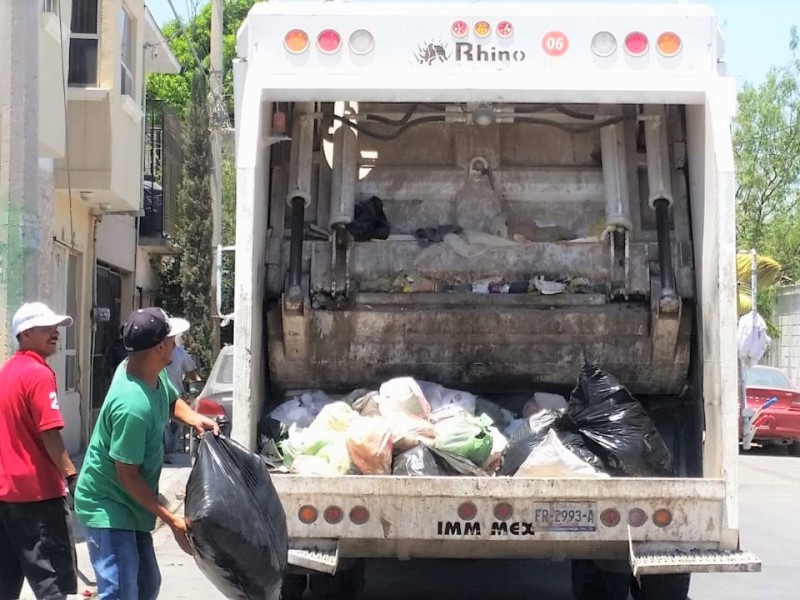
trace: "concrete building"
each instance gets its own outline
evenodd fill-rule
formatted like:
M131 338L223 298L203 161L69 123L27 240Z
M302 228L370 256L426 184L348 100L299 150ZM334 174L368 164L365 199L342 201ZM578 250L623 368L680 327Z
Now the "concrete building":
M800 386L800 285L785 286L778 289L775 317L776 325L780 331L780 336L771 342L769 363L786 371L789 377L796 386Z
M53 208L40 214L43 235L40 251L51 258L47 280L48 289L41 294L54 309L74 316L77 323L62 336L62 349L51 363L58 376L60 404L67 422L64 434L69 451L78 452L85 446L108 384L109 374L102 361L108 344L113 341L122 320L135 305L136 272L150 268L138 247L137 220L142 208L142 190L145 80L148 72L177 73L180 68L143 0L36 0L42 7L39 49L39 112L40 188L43 206Z

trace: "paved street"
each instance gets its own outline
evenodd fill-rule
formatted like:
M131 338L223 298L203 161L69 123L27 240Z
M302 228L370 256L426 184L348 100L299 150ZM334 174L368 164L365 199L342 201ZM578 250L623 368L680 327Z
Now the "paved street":
M797 598L797 573L800 569L800 534L796 509L800 495L800 459L759 451L741 457L742 546L760 556L765 564L760 574L695 575L691 593L692 600L792 600ZM363 600L406 600L410 598L429 598L439 600L461 600L467 598L494 600L573 600L569 590L569 567L565 564L510 561L417 561L406 563L391 561L374 561L367 565L367 588ZM191 558L180 551L166 527L156 533L155 542L163 577L162 598L177 599L201 597L205 600L223 599L201 574ZM188 470L182 465L177 465L167 474L174 479L185 477Z

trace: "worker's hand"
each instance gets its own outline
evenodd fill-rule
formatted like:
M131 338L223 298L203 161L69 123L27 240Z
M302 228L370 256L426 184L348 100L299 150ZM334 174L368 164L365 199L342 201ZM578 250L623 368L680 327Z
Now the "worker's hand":
M70 475L66 477L66 482L68 491L70 496L74 499L78 476L76 472L75 474Z
M197 413L195 413L192 425L199 437L202 438L206 431L210 430L213 431L214 435L219 435L220 431L218 423L214 420Z
M172 530L175 540L183 551L192 556L194 552L188 533L188 529L185 520L181 517L177 515L173 515L173 519L169 524Z

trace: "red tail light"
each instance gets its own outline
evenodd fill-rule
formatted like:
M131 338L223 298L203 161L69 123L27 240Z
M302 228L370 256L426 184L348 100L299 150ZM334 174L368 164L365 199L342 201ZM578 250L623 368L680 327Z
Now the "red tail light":
M468 501L463 503L459 506L457 511L459 518L463 520L468 521L475 519L477 512L477 508L475 504Z
M224 410L220 404L213 400L205 398L201 398L196 401L194 410L202 415L214 417L217 416L225 416Z
M333 505L326 508L323 513L323 516L326 522L330 524L338 524L343 520L344 516L343 510L337 506Z

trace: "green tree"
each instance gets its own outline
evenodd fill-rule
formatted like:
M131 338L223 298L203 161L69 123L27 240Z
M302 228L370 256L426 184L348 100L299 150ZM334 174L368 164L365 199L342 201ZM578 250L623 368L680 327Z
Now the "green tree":
M176 75L168 74L152 74L148 76L148 96L165 102L179 114L183 115L189 106L191 94L192 75L198 67L197 60L201 63L203 70L208 74L210 66L209 62L211 23L211 5L207 1L186 25L174 20L167 23L162 29L163 33L182 68L182 72ZM223 96L229 115L233 116L233 99L232 62L236 52L236 35L249 10L258 0L224 0L223 11Z
M776 220L796 212L798 205L798 180L800 176L800 87L797 64L790 68L771 70L763 83L758 88L746 83L739 96L739 107L734 134L737 174L737 234L741 244L748 246L763 243L770 235L769 229Z
M210 286L212 253L209 241L212 233L209 170L210 149L208 104L206 79L202 72L196 70L192 82L192 98L186 114L184 129L184 158L182 183L178 196L178 239L183 251L180 264L183 313L193 326L186 336L185 346L203 372L208 373L212 365L212 331Z
M756 249L759 255L771 256L781 264L784 275L793 280L800 278L800 58L796 57L787 67L771 69L761 85L745 84L738 97L739 102L733 137L737 172L737 242L740 250ZM759 310L770 324L776 296L773 286L759 293ZM796 53L798 45L796 29L792 28L790 47Z
M192 78L198 69L198 59L206 75L210 66L209 55L210 51L211 9L209 2L204 2L185 25L173 19L163 27L163 33L182 68L181 74L151 74L148 78L148 106L159 107L159 101L168 105L180 115L186 117L191 101ZM223 0L223 99L231 122L233 122L232 61L235 54L236 34L250 9L259 0ZM159 291L163 301L175 307L174 314L184 314L183 298L180 294L180 279L182 256L162 258L159 265ZM234 244L235 216L235 167L232 159L223 154L223 225L223 245ZM230 253L223 259L223 314L232 312L233 287L233 257ZM222 342L232 342L231 326L222 329ZM185 247L183 239L177 239L179 246Z

